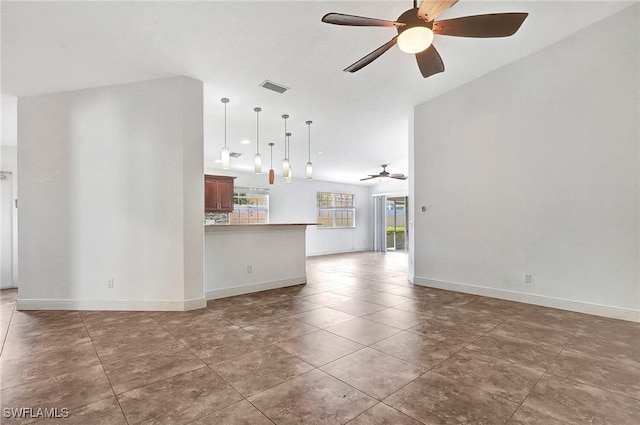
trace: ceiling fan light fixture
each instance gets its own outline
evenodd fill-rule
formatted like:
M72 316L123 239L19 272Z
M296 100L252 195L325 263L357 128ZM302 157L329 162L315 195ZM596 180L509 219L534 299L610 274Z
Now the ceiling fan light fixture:
M433 43L434 34L432 30L425 26L413 26L402 31L397 38L398 47L405 53L413 54L421 52L427 49Z

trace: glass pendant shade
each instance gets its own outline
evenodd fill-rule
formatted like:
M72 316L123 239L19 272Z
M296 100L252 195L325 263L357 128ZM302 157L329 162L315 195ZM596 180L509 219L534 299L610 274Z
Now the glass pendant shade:
M270 149L270 168L268 176L268 180L270 185L273 185L275 180L275 173L273 169L273 149L274 143L269 143Z
M262 158L260 154L258 153L257 153L254 158L254 164L255 174L261 174L262 168Z
M292 169L293 168L289 167L289 170L287 175L285 179L286 183L291 183L292 181Z
M282 175L283 177L287 177L289 173L290 169L290 164L288 159L286 158L284 158L282 162Z
M313 169L312 164L311 162L307 162L306 167L306 176L307 180L312 180L313 174Z
M313 169L311 159L311 127L312 121L306 121L306 125L308 126L308 161L306 165L306 176L307 180L312 180L313 176Z
M223 147L221 153L222 168L226 170L227 169L229 169L230 163L230 151L227 147Z
M426 27L420 26L416 26L405 30L398 36L397 42L399 47L403 52L413 54L421 52L427 49L431 44L435 35L432 30Z

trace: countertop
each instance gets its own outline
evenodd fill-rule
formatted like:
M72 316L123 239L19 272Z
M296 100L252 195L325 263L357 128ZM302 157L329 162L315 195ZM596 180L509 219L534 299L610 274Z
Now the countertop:
M254 224L209 224L205 226L219 226L224 227L245 226L277 226L288 225L299 226L316 225L319 223L258 223Z

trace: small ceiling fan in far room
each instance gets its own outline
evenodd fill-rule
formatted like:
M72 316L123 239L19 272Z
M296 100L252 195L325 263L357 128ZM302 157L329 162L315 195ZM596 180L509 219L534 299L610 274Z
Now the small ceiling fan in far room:
M322 18L323 22L337 25L352 26L395 27L398 33L391 40L343 70L352 74L368 65L396 44L406 53L415 54L421 74L425 78L444 71L444 64L435 47L431 44L435 35L443 35L479 38L507 37L516 33L529 13L502 13L468 16L437 21L434 20L459 0L423 0L419 8L414 0L412 9L407 10L398 17L396 21L391 21L338 13L328 13Z
M381 166L383 169L379 174L375 175L368 175L368 177L360 179L360 181L364 181L377 178L385 178L383 177L402 180L406 180L408 177L403 174L390 174L390 173L386 171L387 164L382 164Z

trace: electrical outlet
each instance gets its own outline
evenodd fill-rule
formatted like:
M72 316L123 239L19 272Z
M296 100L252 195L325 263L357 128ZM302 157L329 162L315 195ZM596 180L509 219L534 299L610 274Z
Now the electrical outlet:
M108 282L107 287L109 288L113 288L114 286L114 280L115 279L111 278L107 280L109 281Z
M248 265L247 268L247 273L251 274L253 273L253 269L251 265Z
M532 275L530 274L524 274L524 283L532 283Z

